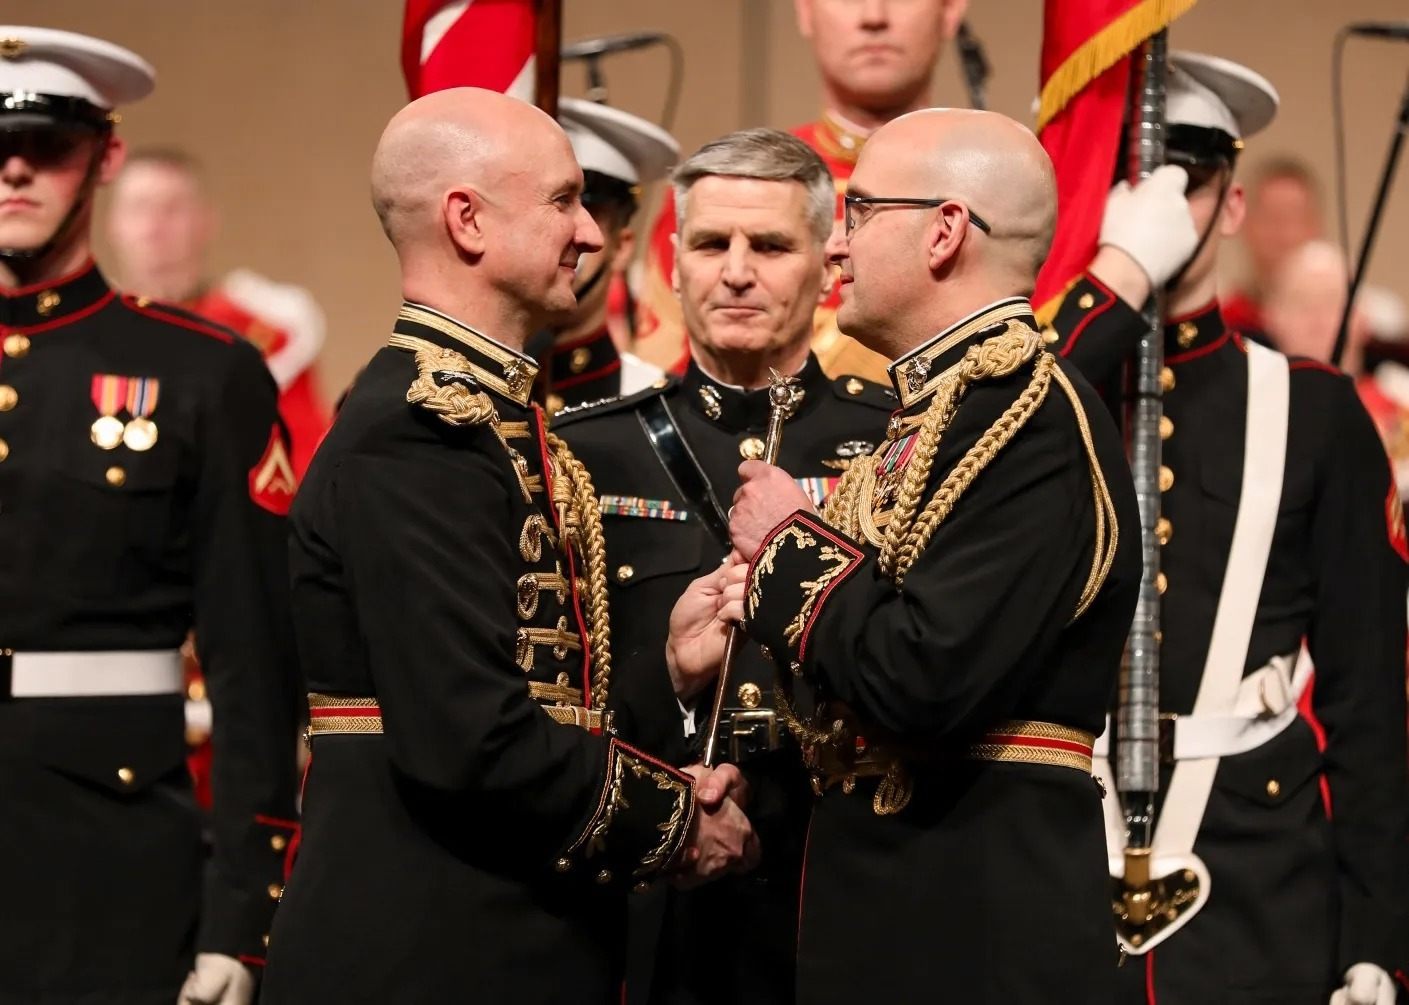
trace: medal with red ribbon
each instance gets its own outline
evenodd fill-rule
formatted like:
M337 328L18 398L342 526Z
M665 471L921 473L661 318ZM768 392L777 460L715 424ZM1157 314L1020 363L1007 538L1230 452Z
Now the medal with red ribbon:
M113 450L123 442L125 423L116 415L126 404L128 378L114 375L93 375L91 386L91 397L100 414L99 418L93 422L90 433L93 443L105 450Z

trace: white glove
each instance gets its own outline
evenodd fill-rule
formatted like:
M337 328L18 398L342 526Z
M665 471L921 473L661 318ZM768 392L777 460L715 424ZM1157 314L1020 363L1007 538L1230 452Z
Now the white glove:
M1098 243L1122 249L1144 271L1155 289L1163 287L1185 264L1195 252L1199 238L1185 194L1187 174L1183 167L1163 165L1135 187L1124 181L1117 184L1108 195Z
M1388 973L1378 966L1370 963L1356 963L1345 972L1345 986L1331 995L1330 1005L1394 1005L1396 998L1396 986Z
M212 953L197 953L193 969L188 975L179 993L177 1005L249 1005L253 1000L255 984L253 976L245 965L233 957Z

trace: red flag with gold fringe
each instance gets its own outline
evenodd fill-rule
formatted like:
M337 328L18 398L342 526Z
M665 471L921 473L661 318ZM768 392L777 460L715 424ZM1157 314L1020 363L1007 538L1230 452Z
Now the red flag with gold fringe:
M1106 196L1119 175L1122 129L1127 104L1131 62L1129 56L1145 41L1192 7L1196 0L1045 0L1041 72L1041 95L1037 121L1038 134L1056 169L1059 213L1055 243L1038 280L1033 300L1044 318L1054 314L1061 297L1095 255Z

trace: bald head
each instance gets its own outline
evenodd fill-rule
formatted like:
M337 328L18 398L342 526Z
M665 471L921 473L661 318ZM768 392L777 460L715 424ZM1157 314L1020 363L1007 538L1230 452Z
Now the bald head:
M382 135L372 161L371 184L373 204L385 233L399 252L420 241L432 238L440 231L441 198L452 188L464 185L486 193L501 187L514 171L514 160L527 161L535 144L566 139L551 118L535 107L501 93L477 88L454 88L431 93L408 104L391 119Z
M1030 286L1050 248L1056 221L1056 184L1050 159L1031 130L999 113L961 109L927 109L903 115L879 129L869 140L862 155L898 164L902 193L922 192L963 202L993 228L986 241L976 242L975 249L998 268L1014 270Z
M371 186L374 208L401 261L403 295L490 331L508 344L521 344L529 331L571 310L577 302L571 285L580 255L601 249L601 233L582 205L583 175L566 134L552 119L533 106L500 93L471 88L437 91L408 104L388 123L373 158Z

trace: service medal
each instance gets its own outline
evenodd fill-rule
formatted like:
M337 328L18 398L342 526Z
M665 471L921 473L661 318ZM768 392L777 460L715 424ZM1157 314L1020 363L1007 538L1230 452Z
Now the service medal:
M158 437L158 427L152 420L142 417L137 417L126 423L121 435L121 442L133 451L140 452L149 450L156 444Z
M123 442L125 430L124 423L113 415L105 415L94 421L90 428L90 435L93 443L104 450L113 450Z

